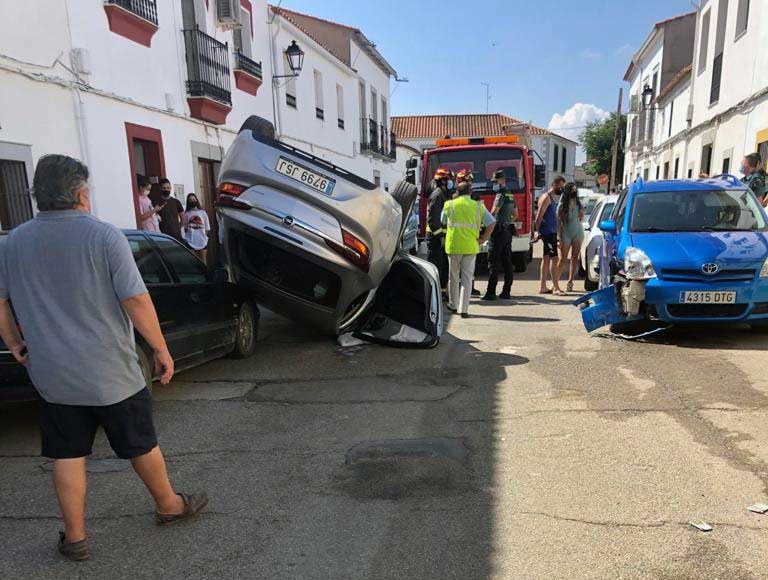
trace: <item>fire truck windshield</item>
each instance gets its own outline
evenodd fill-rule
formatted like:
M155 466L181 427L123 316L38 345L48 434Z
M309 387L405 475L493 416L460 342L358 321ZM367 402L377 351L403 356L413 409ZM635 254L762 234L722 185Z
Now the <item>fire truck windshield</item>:
M496 170L501 169L505 172L507 189L514 192L526 190L525 160L522 150L511 148L496 148L482 147L475 149L451 150L440 151L439 149L430 152L428 159L427 175L431 177L438 168L442 167L455 173L464 169L470 169L473 174L473 189L489 189L491 177Z

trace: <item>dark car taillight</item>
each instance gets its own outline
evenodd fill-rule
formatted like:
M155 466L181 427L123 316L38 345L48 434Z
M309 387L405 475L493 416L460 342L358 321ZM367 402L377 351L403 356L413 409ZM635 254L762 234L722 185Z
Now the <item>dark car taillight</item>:
M369 249L364 242L346 230L342 229L342 233L343 245L333 241L325 239L328 246L367 273L370 266L370 253Z

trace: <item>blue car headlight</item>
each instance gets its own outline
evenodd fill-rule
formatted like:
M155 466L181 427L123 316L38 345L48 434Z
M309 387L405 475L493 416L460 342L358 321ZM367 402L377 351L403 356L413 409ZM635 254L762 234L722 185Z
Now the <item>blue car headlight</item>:
M657 277L653 264L647 255L640 249L633 247L627 247L624 254L624 269L626 277L631 280L646 280Z
M763 265L760 272L760 278L764 278L768 277L768 260L766 260Z

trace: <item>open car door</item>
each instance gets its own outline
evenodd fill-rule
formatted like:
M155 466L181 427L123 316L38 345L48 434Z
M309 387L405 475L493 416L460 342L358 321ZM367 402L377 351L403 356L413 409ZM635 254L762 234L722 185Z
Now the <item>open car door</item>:
M377 290L374 300L361 319L361 323L354 332L355 337L362 340L398 347L411 348L431 348L437 345L442 334L443 314L438 271L434 265L424 260L411 256L401 251L396 257L389 272Z

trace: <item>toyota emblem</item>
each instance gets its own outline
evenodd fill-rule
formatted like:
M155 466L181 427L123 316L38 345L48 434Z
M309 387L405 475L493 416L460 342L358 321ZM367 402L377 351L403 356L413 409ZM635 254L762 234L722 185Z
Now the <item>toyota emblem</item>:
M713 275L719 272L720 268L718 264L714 263L706 263L702 265L702 272L707 275Z
M289 215L283 218L283 224L288 228L292 228L295 222L295 221L293 217Z

